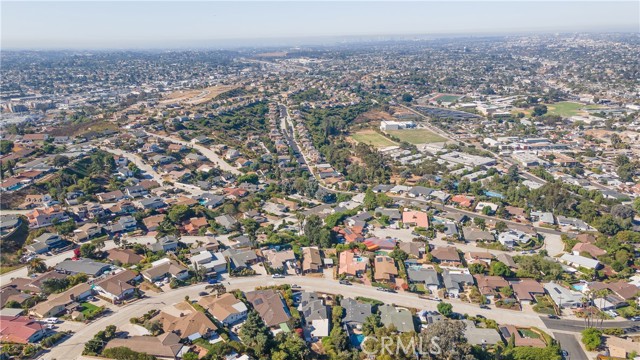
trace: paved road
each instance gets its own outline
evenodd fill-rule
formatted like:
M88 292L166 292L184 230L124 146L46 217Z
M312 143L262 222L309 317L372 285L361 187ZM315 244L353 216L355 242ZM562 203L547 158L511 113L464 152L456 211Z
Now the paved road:
M581 346L577 339L575 334L559 333L555 332L553 335L555 339L559 342L562 349L566 351L569 355L564 359L571 360L588 360L589 358L584 351Z
M544 323L547 328L554 330L574 332L580 332L585 329L585 322L582 320L554 319L550 319L541 317L542 322ZM640 326L640 322L637 322L625 320L605 320L602 324L602 328L632 328L638 326Z
M161 135L153 133L147 132L145 134L163 139L163 140L183 145L189 147L194 148L199 151L212 162L223 170L238 175L242 174L239 170L228 163L221 157L212 150L201 145L193 144L189 142L171 137Z
M114 154L126 157L129 161L133 162L136 166L147 174L151 176L155 181L162 185L164 179L159 173L154 170L152 166L143 161L141 157L133 153L125 151L118 149L107 148L103 148L103 150L110 152ZM196 186L190 184L186 184L178 182L172 182L174 187L181 189L191 194L191 195L198 196L202 195L205 191Z
M182 301L186 295L193 299L197 299L199 292L204 290L206 284L200 284L173 291L157 294L150 293L150 297L122 307L110 315L99 319L85 326L83 330L75 334L68 340L58 345L42 357L44 360L76 359L80 356L86 342L92 338L94 334L112 324L120 327L128 324L131 317L140 315L150 310L164 307ZM424 309L435 310L438 303L420 299L414 294L380 292L369 286L357 285L350 286L340 285L337 281L328 279L296 276L292 276L285 279L273 279L267 276L258 276L245 278L234 278L231 285L227 285L228 290L238 289L244 291L249 291L258 286L273 285L284 283L299 284L304 290L346 295L352 297L363 296L402 306ZM453 310L460 313L479 314L491 318L496 318L499 314L500 322L509 323L522 326L536 326L544 329L544 324L537 315L519 312L478 309L477 305L454 303Z

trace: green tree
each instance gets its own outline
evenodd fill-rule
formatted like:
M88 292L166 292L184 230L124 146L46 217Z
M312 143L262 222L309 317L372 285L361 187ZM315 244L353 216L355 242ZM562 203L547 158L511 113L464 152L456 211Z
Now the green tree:
M593 351L597 349L601 346L602 342L602 332L595 328L588 328L582 331L582 342L585 346L588 351Z
M35 257L27 263L28 272L31 274L34 273L42 273L46 271L47 267L43 259L36 257Z
M512 271L510 270L508 266L501 262L496 260L497 261L492 261L490 265L490 269L489 273L494 276L509 277L513 275Z
M485 230L486 228L486 223L485 219L479 217L475 217L473 220L474 224L480 228L480 229Z
M499 232L503 232L507 230L508 228L506 224L502 221L498 221L495 226L495 230Z
M174 205L168 210L167 216L173 224L180 224L190 216L192 215L191 209L186 205Z
M12 141L6 140L0 140L0 154L7 154L11 152L14 146L14 144Z
M439 313L446 317L450 317L453 313L452 306L452 304L444 302L441 302L437 304L437 309Z

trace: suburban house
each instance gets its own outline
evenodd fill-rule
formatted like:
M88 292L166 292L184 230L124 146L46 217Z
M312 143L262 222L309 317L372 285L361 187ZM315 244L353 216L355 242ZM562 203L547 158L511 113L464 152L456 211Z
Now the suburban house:
M29 310L29 313L40 318L44 318L55 317L67 312L69 309L69 312L76 308L81 301L92 295L91 285L87 283L81 283L59 294L51 295L50 298L45 301L38 304Z
M60 272L73 275L82 273L90 276L95 278L101 275L107 271L111 269L111 265L105 263L99 262L94 261L86 258L82 258L77 260L65 260L59 263L55 267L55 269Z
M561 308L573 308L582 307L582 301L583 295L578 292L570 290L554 282L550 282L543 285L546 292L552 299L557 306Z
M112 224L105 227L111 234L117 234L130 232L136 230L138 227L137 220L132 216L128 215L126 216L122 216L116 221Z
M428 289L432 294L436 294L438 289L441 285L438 275L435 269L416 266L408 266L407 271L408 282L415 284L417 283L424 284L425 289Z
M104 193L100 193L96 195L98 199L101 203L105 203L116 202L127 198L127 196L120 190L117 190L113 191Z
M143 257L137 254L131 249L120 249L114 248L116 249L111 249L107 251L108 255L107 256L108 259L115 263L124 264L136 264L140 263L143 259Z
M510 285L503 277L499 276L490 276L479 274L473 276L476 281L478 289L482 295L484 295L487 299L491 300L499 293L501 288L510 287Z
M100 296L107 299L113 303L117 303L130 297L135 293L135 286L132 285L136 279L140 279L140 275L131 270L125 270L107 277L94 283L94 289L97 293Z
M151 251L158 252L158 251L171 252L176 251L178 247L179 240L176 236L172 235L166 235L166 236L159 238L156 242L151 244L147 246Z
M215 222L219 224L225 228L225 229L229 230L233 229L236 224L238 223L236 219L230 216L231 215L224 215L218 216L214 218Z
M87 222L83 225L77 229L73 231L75 239L80 242L85 241L97 236L101 235L103 229L100 224L92 223Z
M433 249L430 253L435 261L440 264L446 264L452 266L458 266L462 264L461 261L460 256L456 248L451 246L444 247L437 247Z
M46 232L34 239L32 243L26 246L26 249L31 252L37 254L42 254L55 249L61 248L67 245L69 243L63 239L57 234Z
M356 256L353 252L349 251L344 251L340 253L339 260L339 264L338 275L343 275L353 277L361 277L365 273L368 266L369 260L364 257Z
M535 296L541 295L545 295L545 290L543 286L537 280L533 279L520 279L516 280L510 281L510 284L514 292L514 295L520 303L531 303L535 302Z
M151 263L152 267L142 272L142 276L146 279L151 282L156 282L165 278L170 277L175 278L179 280L185 280L188 276L188 269L179 264L171 259L164 258Z
M247 299L259 314L263 320L266 326L271 328L278 327L285 329L289 327L286 324L291 317L289 310L281 295L278 291L271 289L267 290L258 290L244 293Z
M40 323L25 316L12 316L0 315L0 323L3 323L0 327L0 342L5 343L19 343L21 344L34 343L45 337L46 331Z
M271 269L278 271L285 271L288 269L297 269L296 257L293 250L276 251L271 249L262 251L263 256L268 263Z
M40 209L38 208L26 214L29 224L29 228L33 229L43 227L50 226L54 224L54 222L64 222L70 219L63 209L59 205L55 205L46 208Z
M450 297L458 298L461 292L463 292L465 287L469 286L474 284L474 277L465 270L456 271L448 269L444 269L442 273L443 284L446 291Z
M473 227L463 227L462 232L465 240L468 241L485 241L483 242L490 241L495 241L495 236L491 232L483 230Z
M231 248L223 251L222 253L228 260L230 264L232 269L249 268L253 264L254 264L259 260L255 252L255 251L248 249L244 250Z
M397 244L399 249L403 251L409 255L414 257L416 258L420 258L424 255L426 248L426 244L422 242L400 242Z
M314 292L302 292L300 303L298 307L305 325L305 336L312 341L315 341L316 339L325 337L329 335L330 327L331 323L329 307L324 304L324 299Z
M160 225L161 222L165 220L166 215L164 214L157 214L159 215L155 215L149 216L141 220L147 229L147 231L156 231Z
M203 297L198 301L199 304L208 310L211 315L218 321L228 326L238 323L246 318L248 310L243 301L237 299L232 293L226 293L219 296L212 295Z
M520 244L528 242L532 237L526 233L522 231L510 229L510 230L503 232L498 234L498 241L503 245L510 248Z
M302 247L302 255L303 259L302 264L302 274L310 273L321 272L323 267L320 251L318 247Z
M465 262L466 260L467 265L476 264L481 264L488 267L490 265L494 258L493 254L486 252L467 252L464 256Z
M371 304L367 303L360 302L354 299L350 298L344 298L339 304L345 309L345 315L341 322L345 325L352 327L360 327L372 313L372 308Z
M221 252L213 253L207 250L204 250L200 252L191 256L190 260L191 262L191 268L196 269L200 269L205 267L207 274L214 273L221 273L226 271L227 267L227 262L224 256Z
M571 254L564 254L560 257L560 261L568 265L576 268L597 269L601 267L601 263L597 260L579 255Z
M429 221L427 212L417 211L404 211L402 214L402 221L405 226L415 226L425 228L429 228Z
M398 274L398 270L396 267L394 259L388 256L376 256L374 259L374 279L379 282L394 282L395 278Z
M575 255L579 255L584 252L589 254L591 257L596 258L598 257L606 254L606 251L601 249L595 245L587 242L588 243L579 242L577 243L576 243L572 249L572 253Z
M379 307L380 316L382 324L386 326L395 326L398 331L403 333L415 331L415 326L413 317L410 310L403 308L397 308L394 306L387 304L385 304Z
M184 345L180 343L180 337L174 333L168 332L155 337L153 336L131 336L127 338L115 338L111 340L106 344L105 349L120 347L125 347L131 349L135 349L136 352L144 353L155 357L159 360L174 360L179 359L179 355L183 353Z
M173 333L177 335L182 339L195 340L199 338L210 338L212 334L218 336L215 332L218 328L214 323L204 312L198 311L190 304L186 302L176 304L174 308L179 312L176 314L171 314L162 310L158 315L151 319L151 321L158 321L161 325L165 333Z

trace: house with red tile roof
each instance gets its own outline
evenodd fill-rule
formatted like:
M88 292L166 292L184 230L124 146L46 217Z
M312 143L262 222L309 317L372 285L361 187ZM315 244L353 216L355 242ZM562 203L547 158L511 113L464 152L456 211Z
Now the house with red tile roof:
M0 342L7 343L19 343L24 344L37 342L45 336L46 332L42 325L37 322L36 321L24 316L8 316L2 315L0 318Z
M425 228L429 228L429 221L427 212L417 211L404 211L402 215L402 221L405 226L417 226Z
M460 194L453 196L450 200L451 202L457 204L462 207L470 208L475 200L475 197L471 196L468 196Z

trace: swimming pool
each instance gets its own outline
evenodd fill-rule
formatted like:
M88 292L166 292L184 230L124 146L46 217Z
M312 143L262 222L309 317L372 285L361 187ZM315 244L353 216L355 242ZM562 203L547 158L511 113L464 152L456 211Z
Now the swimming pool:
M363 341L365 336L363 335L365 334L350 334L349 337L350 341L353 346L359 347Z
M573 284L572 287L576 290L582 292L585 286L585 284L581 283L577 284Z

